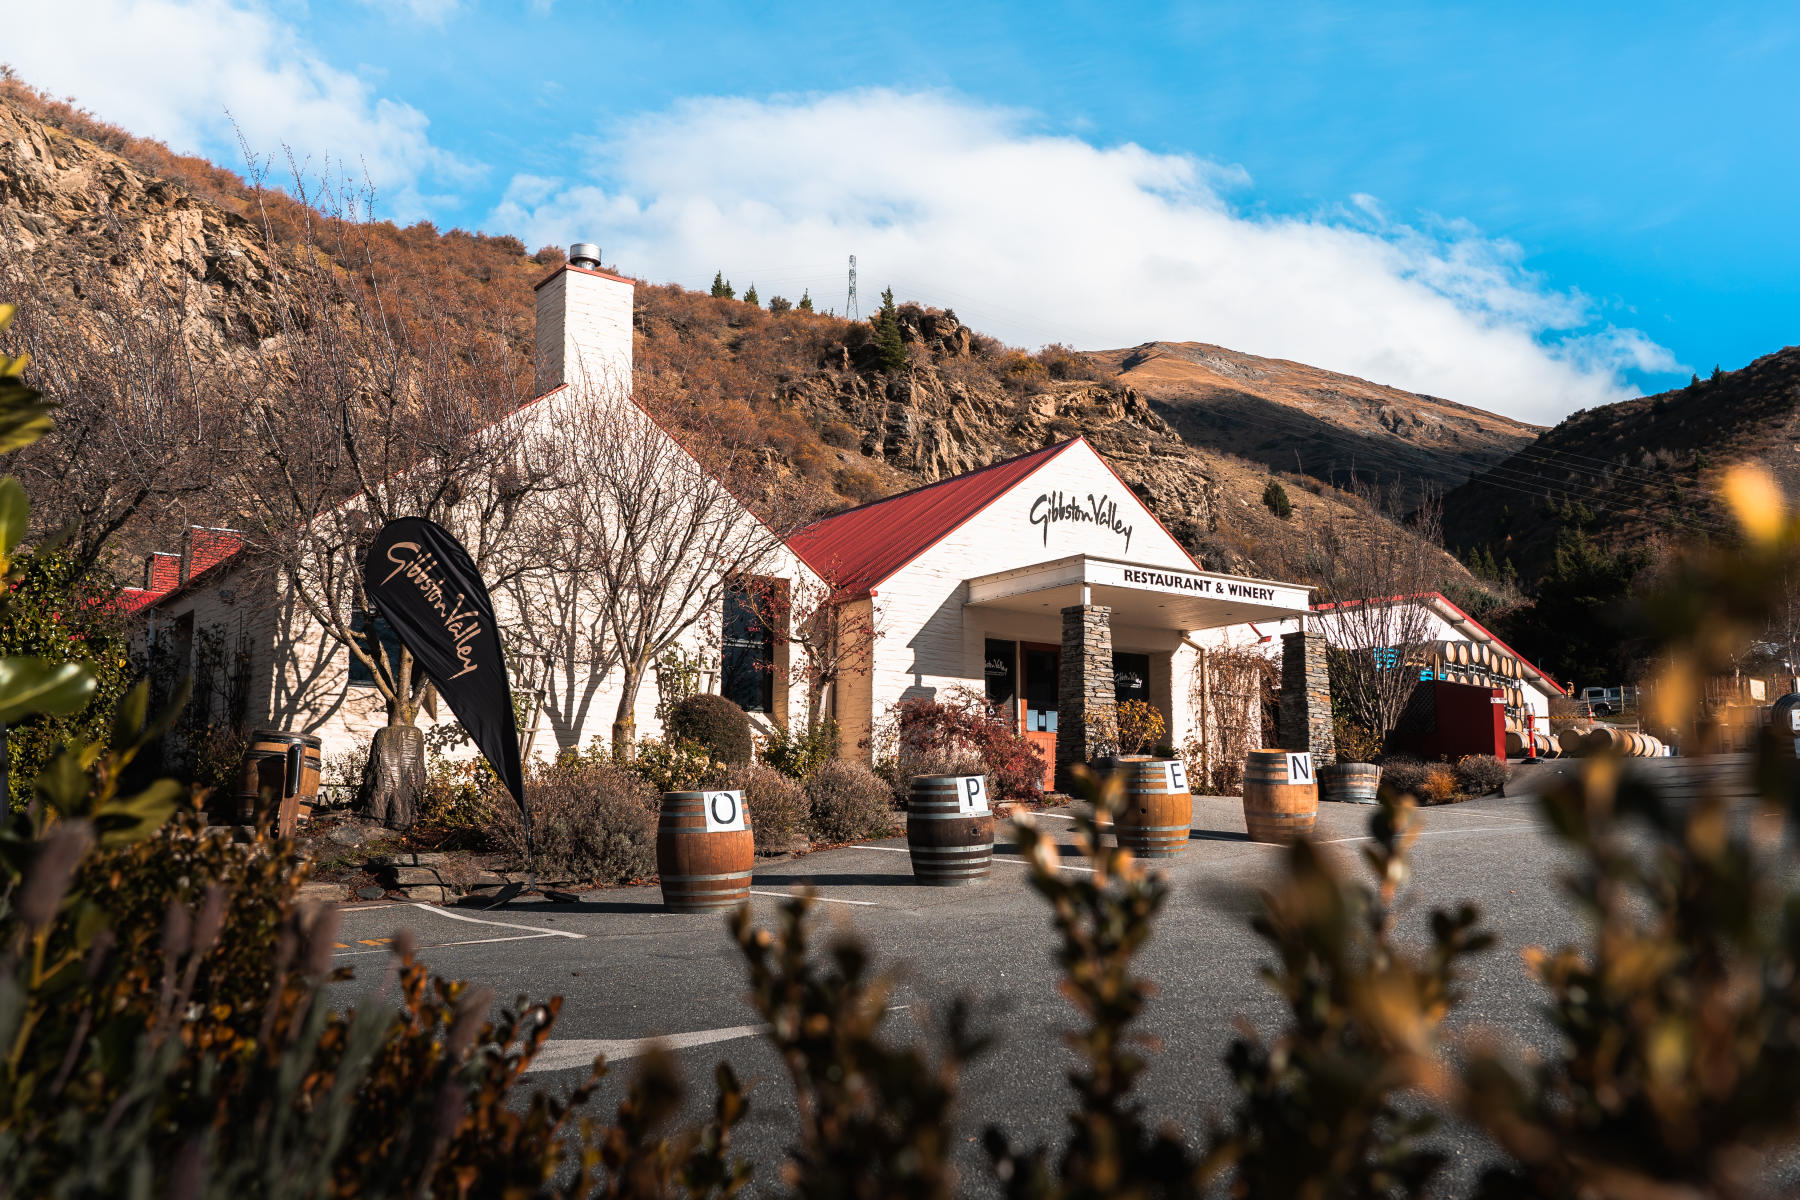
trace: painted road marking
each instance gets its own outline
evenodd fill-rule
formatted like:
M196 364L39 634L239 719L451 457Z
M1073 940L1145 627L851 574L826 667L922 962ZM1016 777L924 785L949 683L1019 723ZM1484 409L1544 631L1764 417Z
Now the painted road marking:
M640 1056L659 1044L671 1050L679 1050L760 1035L768 1029L764 1023L671 1035L661 1038L609 1039L571 1039L547 1043L525 1070L529 1073L589 1066L596 1055L603 1055L611 1062Z
M443 948L533 940L554 936L553 932L502 937L464 940L454 942L420 945L416 948L421 951ZM333 957L392 952L392 946L384 946L378 949L340 952Z
M1418 836L1423 837L1457 833L1476 832L1504 832L1509 833L1536 832L1538 827L1534 824L1523 826L1512 826L1464 827L1437 829L1429 829L1421 831ZM1366 836L1350 837L1326 840L1316 844L1338 844L1351 842L1372 841L1376 839ZM1252 843L1256 844L1274 844L1272 843Z
M657 1037L621 1039L571 1039L548 1042L526 1069L527 1073L589 1066L596 1055L604 1054L609 1063L642 1055L657 1045L669 1050L680 1050L761 1035L769 1029L768 1024L760 1024L730 1027ZM890 1005L886 1011L892 1013L908 1010L910 1004Z
M556 936L584 941L587 935L559 930L549 930L542 927L502 922L485 919L480 919L450 911L440 907L417 901L413 907L445 917L461 921L491 926L524 930L542 936Z
M861 906L879 906L877 902L855 900L822 896L815 894L813 898L821 901ZM799 897L797 893L788 893L755 889L751 889L751 894L769 897L786 898L790 899Z

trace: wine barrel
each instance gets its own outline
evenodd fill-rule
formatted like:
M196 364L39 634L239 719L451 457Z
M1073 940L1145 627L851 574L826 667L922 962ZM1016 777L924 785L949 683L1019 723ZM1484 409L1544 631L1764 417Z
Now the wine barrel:
M1537 756L1541 758L1554 758L1559 756L1559 746L1545 733L1539 732L1533 735L1533 740Z
M1590 753L1601 752L1619 754L1625 753L1625 739L1623 733L1612 726L1604 725L1596 725L1588 734L1584 743L1585 749Z
M1335 763L1317 769L1321 801L1375 805L1381 774L1381 766L1363 763Z
M1178 760L1150 760L1123 763L1124 787L1122 804L1114 822L1119 846L1140 857L1151 858L1171 857L1187 849L1193 821L1192 795L1187 785L1184 765Z
M1450 645L1451 655L1451 661L1459 666L1466 665L1469 661L1469 643L1454 640Z
M1312 833L1316 821L1318 801L1318 785L1310 779L1290 779L1288 753L1281 750L1257 750L1249 752L1244 779L1242 800L1247 831L1251 840L1267 842L1289 842ZM1304 763L1309 769L1311 761L1308 755Z
M1505 749L1508 757L1522 757L1525 753L1525 734L1521 731L1508 731L1505 735Z
M1585 747L1586 731L1572 726L1560 732L1557 737L1559 747L1564 755L1573 755L1581 753Z
M994 838L994 819L988 807L984 776L925 775L914 777L910 785L906 820L908 849L916 882L928 886L961 886L984 882L990 875Z
M748 901L754 860L754 838L740 792L681 791L663 793L657 834L656 855L664 908L673 912L704 912L730 908Z
M322 761L321 740L317 736L272 729L256 729L240 768L239 781L230 812L222 815L232 824L255 825L264 814L265 804L273 803L276 829L279 836L291 836L299 825L309 820L319 792Z

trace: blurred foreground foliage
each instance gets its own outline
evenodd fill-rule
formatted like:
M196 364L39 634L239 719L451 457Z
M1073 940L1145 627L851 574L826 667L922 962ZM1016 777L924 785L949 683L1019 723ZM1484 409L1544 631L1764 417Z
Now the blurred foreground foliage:
M586 1112L605 1064L562 1098L526 1088L522 1078L553 1028L561 1002L497 1004L487 991L428 976L402 937L372 993L338 1008L335 914L296 902L308 865L269 831L242 845L202 829L185 790L166 780L128 791L128 766L169 724L141 686L117 698L101 730L71 730L21 779L30 798L0 830L0 1196L725 1198L749 1187L793 1197L949 1198L983 1183L1016 1200L1223 1195L1264 1198L1418 1196L1444 1186L1445 1155L1429 1139L1444 1114L1492 1138L1493 1164L1475 1186L1487 1197L1749 1197L1769 1190L1767 1150L1792 1143L1800 1120L1800 905L1786 831L1798 815L1792 748L1767 740L1748 770L1702 762L1679 795L1596 758L1543 800L1544 817L1572 860L1566 886L1587 920L1580 943L1524 956L1548 994L1556 1051L1532 1058L1504 1033L1456 1021L1467 960L1492 941L1471 905L1430 911L1421 930L1401 928L1416 814L1412 797L1383 795L1357 872L1343 853L1304 841L1291 846L1253 924L1273 955L1263 976L1287 1009L1281 1029L1240 1028L1225 1058L1236 1096L1224 1113L1150 1114L1135 1090L1159 1047L1140 1028L1156 990L1137 965L1168 895L1165 879L1101 837L1119 787L1090 780L1093 813L1078 816L1069 848L1026 821L1016 826L1034 888L1051 908L1062 993L1072 1006L1069 1119L1060 1144L1018 1145L1002 1127L984 1131L987 1181L959 1175L959 1091L965 1066L990 1045L966 1000L925 1021L916 1045L885 1026L894 982L845 931L817 953L809 897L784 903L775 929L755 928L746 908L730 918L756 1007L785 1068L799 1117L785 1158L759 1175L732 1150L749 1098L728 1066L716 1070L710 1118L684 1124L685 1089L670 1054L645 1055L610 1116ZM1767 477L1733 472L1725 495L1744 529L1740 546L1697 552L1643 609L1663 645L1662 720L1702 748L1713 734L1692 721L1702 683L1767 615L1800 536ZM84 712L102 685L92 665L68 656L0 657L0 723ZM0 360L0 453L42 435L49 412ZM27 506L14 480L0 480L0 576L16 584ZM1065 874L1059 857L1070 848L1090 865Z

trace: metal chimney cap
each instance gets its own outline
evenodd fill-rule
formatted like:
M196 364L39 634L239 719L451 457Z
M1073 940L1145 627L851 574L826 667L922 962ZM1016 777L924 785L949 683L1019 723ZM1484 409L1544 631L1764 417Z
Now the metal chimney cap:
M585 242L571 244L569 251L569 264L575 266L590 269L598 269L601 265L600 257L601 251L597 244Z

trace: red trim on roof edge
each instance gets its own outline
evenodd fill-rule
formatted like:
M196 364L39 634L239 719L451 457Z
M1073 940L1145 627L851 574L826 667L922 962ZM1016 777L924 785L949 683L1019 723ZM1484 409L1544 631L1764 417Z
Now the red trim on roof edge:
M607 279L635 286L638 281L599 270L578 267L565 262L551 269L533 285L534 292L543 286L561 272L570 271Z

